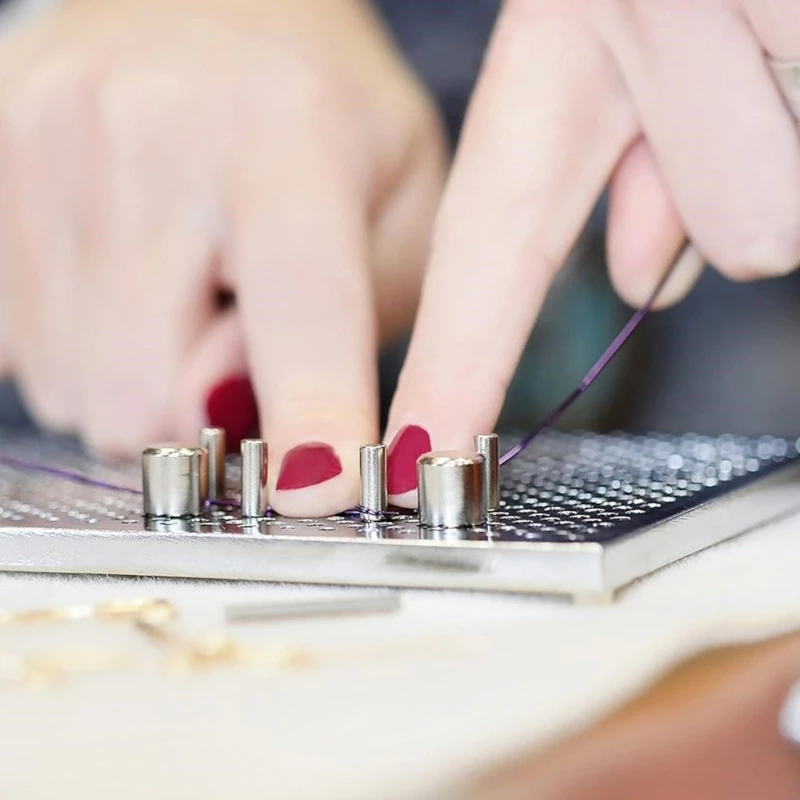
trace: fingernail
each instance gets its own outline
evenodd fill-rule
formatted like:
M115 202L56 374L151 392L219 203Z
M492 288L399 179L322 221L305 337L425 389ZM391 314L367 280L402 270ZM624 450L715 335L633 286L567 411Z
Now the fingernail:
M225 429L229 452L238 451L242 440L254 435L258 429L258 412L256 400L250 379L245 375L238 375L222 380L211 389L206 400L206 417L210 426Z
M283 459L276 487L277 491L286 491L303 489L323 483L336 477L342 472L342 464L334 449L325 443L307 443L298 446L287 452Z
M390 495L399 495L417 489L417 472L416 463L419 457L431 451L431 441L429 433L422 427L410 424L399 431L392 442L387 453L387 490Z

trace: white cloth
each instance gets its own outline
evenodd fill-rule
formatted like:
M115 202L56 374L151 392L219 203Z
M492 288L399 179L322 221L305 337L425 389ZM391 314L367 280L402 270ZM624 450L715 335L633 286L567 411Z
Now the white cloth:
M460 593L408 592L400 614L230 628L237 637L263 644L304 644L321 653L336 647L343 658L311 665L304 671L269 675L226 669L186 676L141 672L93 674L54 688L0 688L0 785L4 797L25 800L32 798L134 798L342 800L442 797L449 787L521 748L542 743L592 719L642 687L676 659L716 642L732 641L793 627L800 614L800 519L793 518L693 557L637 583L607 607L579 607L548 599ZM136 596L165 596L178 604L181 631L221 630L225 603L339 591L306 587L0 576L0 608L26 608ZM36 644L43 649L90 642L150 655L154 649L123 623L86 622L43 629L0 627L0 653Z

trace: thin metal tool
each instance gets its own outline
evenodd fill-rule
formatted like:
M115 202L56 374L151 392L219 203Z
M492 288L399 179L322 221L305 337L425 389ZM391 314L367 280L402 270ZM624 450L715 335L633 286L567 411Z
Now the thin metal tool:
M266 442L260 439L248 439L241 442L241 510L242 516L252 518L266 516L269 507L268 494L268 447Z
M225 468L226 464L226 438L225 429L207 427L201 429L199 438L200 444L208 453L208 484L209 500L219 500L225 498L226 486Z
M386 511L388 507L386 467L387 447L382 444L361 446L360 453L361 503L362 517L368 520L374 520L380 518Z
M475 435L474 440L474 445L476 452L484 457L484 490L486 498L486 506L488 511L494 511L499 507L500 501L499 472L499 437L496 433L486 435Z
M201 515L208 493L208 483L207 450L198 447L161 446L148 448L142 454L143 502L144 514L148 516L177 518Z
M229 606L224 610L227 623L259 622L292 619L395 612L401 607L400 593L395 592L383 592L374 594L340 597L327 597L294 601L283 601L245 604Z
M464 528L480 526L487 522L486 494L484 488L484 457L476 453L449 451L424 455L417 461L419 498L419 512L420 526L432 528Z

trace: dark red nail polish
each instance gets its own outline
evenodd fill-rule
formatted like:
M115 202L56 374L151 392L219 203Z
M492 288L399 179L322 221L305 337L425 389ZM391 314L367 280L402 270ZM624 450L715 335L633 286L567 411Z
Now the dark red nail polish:
M257 434L258 428L258 412L256 400L250 379L245 374L225 379L212 388L206 400L206 417L209 425L225 429L227 437L227 446L231 452L239 449L241 440Z
M395 437L388 450L387 457L387 490L390 495L399 495L417 489L417 471L416 464L418 457L431 451L431 441L429 433L422 427L414 425L410 425L401 429Z
M280 491L298 490L321 484L338 476L342 471L342 463L333 448L326 444L313 442L300 445L287 452L283 460L276 487Z

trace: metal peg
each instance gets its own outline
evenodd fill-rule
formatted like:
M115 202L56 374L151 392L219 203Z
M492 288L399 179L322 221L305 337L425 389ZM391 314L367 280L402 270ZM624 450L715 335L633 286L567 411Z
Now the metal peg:
M484 489L486 496L486 506L489 511L494 511L499 507L500 501L499 476L499 438L497 434L490 434L486 435L475 435L474 440L474 445L476 452L484 457Z
M207 451L201 447L157 446L144 450L142 456L143 496L144 513L148 516L177 518L201 515L208 494L207 473Z
M226 439L225 430L221 428L202 428L199 437L200 444L208 453L208 485L209 497L213 500L219 500L224 498L226 489L225 469L226 461Z
M241 512L244 517L260 517L266 515L269 506L267 486L268 480L268 447L265 441L258 439L246 439L241 442Z
M388 508L386 473L386 455L387 449L384 444L361 446L360 451L361 501L362 515L368 518L377 518L384 514Z
M487 516L484 482L484 456L475 453L453 451L426 454L417 460L420 523L423 527L438 528L462 528L479 526L485 524Z

